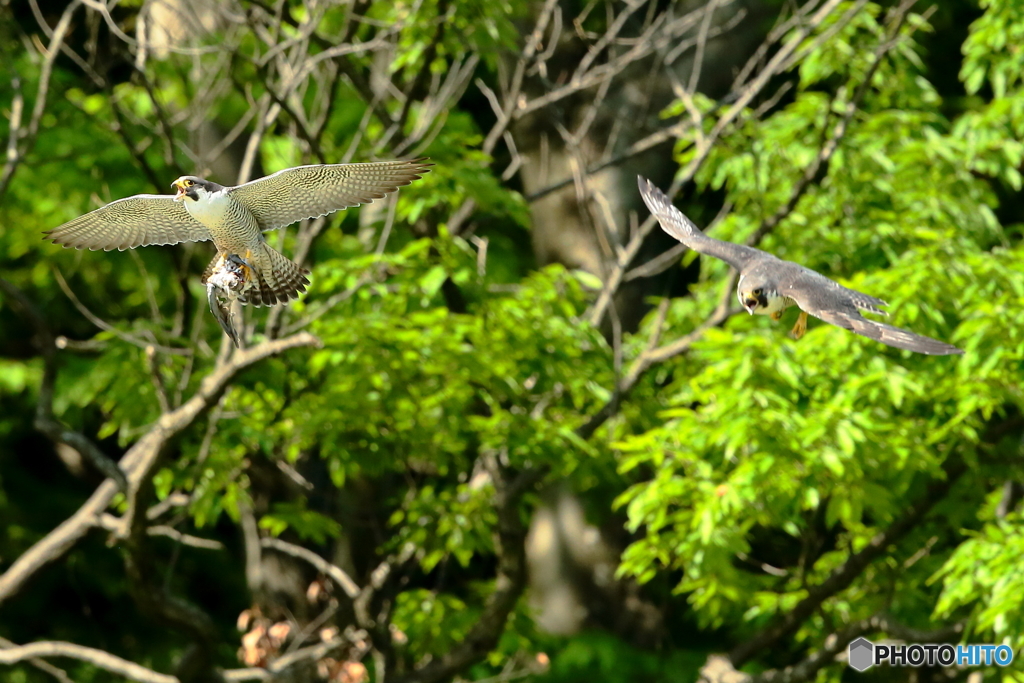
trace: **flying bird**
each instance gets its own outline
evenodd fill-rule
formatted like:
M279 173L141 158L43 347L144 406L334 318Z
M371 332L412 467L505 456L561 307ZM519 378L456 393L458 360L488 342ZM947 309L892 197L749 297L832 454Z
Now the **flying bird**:
M181 176L171 186L177 190L176 195L135 195L111 203L44 233L47 239L67 247L109 250L212 240L218 252L203 274L204 285L213 274L241 274L241 284L232 280L230 289L222 285L208 287L212 309L215 290L256 306L269 306L295 298L308 286L307 272L267 243L263 234L305 219L315 218L379 199L428 173L431 165L423 159L405 161L299 166L236 186L224 186L196 176Z
M694 251L716 257L734 267L739 274L737 292L740 303L749 314L765 314L777 321L788 307L795 305L802 311L791 333L796 340L806 332L808 314L829 323L893 347L931 355L962 354L962 350L950 344L869 319L861 315L860 311L888 315L880 307L888 305L885 301L842 286L817 272L795 263L783 260L758 249L719 240L707 236L670 202L667 196L646 179L638 175L638 184L642 198L664 231Z

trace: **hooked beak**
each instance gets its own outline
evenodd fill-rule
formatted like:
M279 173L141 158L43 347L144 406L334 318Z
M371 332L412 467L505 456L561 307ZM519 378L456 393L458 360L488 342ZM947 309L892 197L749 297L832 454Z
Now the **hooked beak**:
M177 192L175 196L175 201L183 201L186 196L187 189L183 181L180 179L172 182L172 188L177 189Z
M759 304L759 301L755 298L745 298L742 303L744 308L748 313L748 314L753 315Z

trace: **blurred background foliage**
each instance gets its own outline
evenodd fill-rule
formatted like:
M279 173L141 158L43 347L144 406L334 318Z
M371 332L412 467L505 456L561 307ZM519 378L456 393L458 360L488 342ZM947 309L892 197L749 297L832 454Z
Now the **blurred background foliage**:
M320 341L246 365L163 449L143 487L114 497L104 522L0 599L0 636L17 644L43 640L84 644L185 680L212 680L224 670L267 666L298 650L310 666L289 668L272 680L712 680L836 680L853 675L841 657L850 638L997 642L1024 649L1022 479L1024 448L1024 272L1019 201L1024 130L1024 8L1015 2L653 2L436 0L344 3L252 0L39 4L0 0L0 113L8 152L0 193L0 521L0 568L5 570L79 508L105 478L76 448L35 430L47 362L33 309L57 341L52 411L115 462L232 360L198 282L210 251L203 243L98 254L60 249L39 234L120 196L160 191L185 172L231 184L294 165L427 155L433 170L390 200L267 236L312 270L310 291L286 309L246 310L250 346L308 331ZM737 314L727 265L680 252L661 265L635 272L676 244L652 230L634 186L638 171L680 191L676 205L722 240L747 241L890 302L893 323L961 346L964 356L930 357L904 353L820 323L794 343L781 324ZM151 616L132 587L132 567L144 560L156 568L160 594L186 601L210 620L205 640ZM123 681L96 663L57 658L63 675L24 662L3 670L4 681ZM864 674L882 680L966 680L971 670L894 669ZM271 547L273 539L314 553L364 589L354 601L324 566ZM129 543L114 526L137 505L149 510L149 542ZM1024 681L1019 668L979 668L987 679ZM198 672L183 664L196 646L210 655Z

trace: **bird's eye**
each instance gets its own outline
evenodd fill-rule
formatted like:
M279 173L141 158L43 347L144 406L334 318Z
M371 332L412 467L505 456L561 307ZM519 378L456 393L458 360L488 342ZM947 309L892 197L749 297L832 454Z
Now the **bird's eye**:
M761 296L762 292L762 288L759 288L752 290L752 295L756 297L757 297Z
M185 180L184 183L186 187L190 187L194 185L194 181L190 180Z

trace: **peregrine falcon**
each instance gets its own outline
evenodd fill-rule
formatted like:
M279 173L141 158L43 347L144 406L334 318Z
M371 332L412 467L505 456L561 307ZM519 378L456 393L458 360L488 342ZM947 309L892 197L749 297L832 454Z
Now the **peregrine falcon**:
M792 262L782 260L759 249L718 240L707 236L669 202L668 197L647 180L638 176L639 189L644 201L665 232L696 252L710 255L729 263L739 274L737 292L740 303L749 314L765 314L777 321L789 306L796 306L802 311L791 333L798 340L806 331L807 313L826 322L894 347L931 355L960 354L964 352L952 345L863 317L860 310L886 315L879 307L889 305L882 300L842 286L817 272Z
M230 290L241 302L269 306L295 298L308 286L307 271L267 244L263 234L302 220L317 217L379 199L421 177L432 166L423 159L405 161L303 166L290 168L241 185L228 187L194 176L182 176L172 183L177 195L135 195L111 203L44 233L49 240L67 247L109 250L212 240L218 252L203 274L204 285L212 274L241 268L242 282L233 284Z

